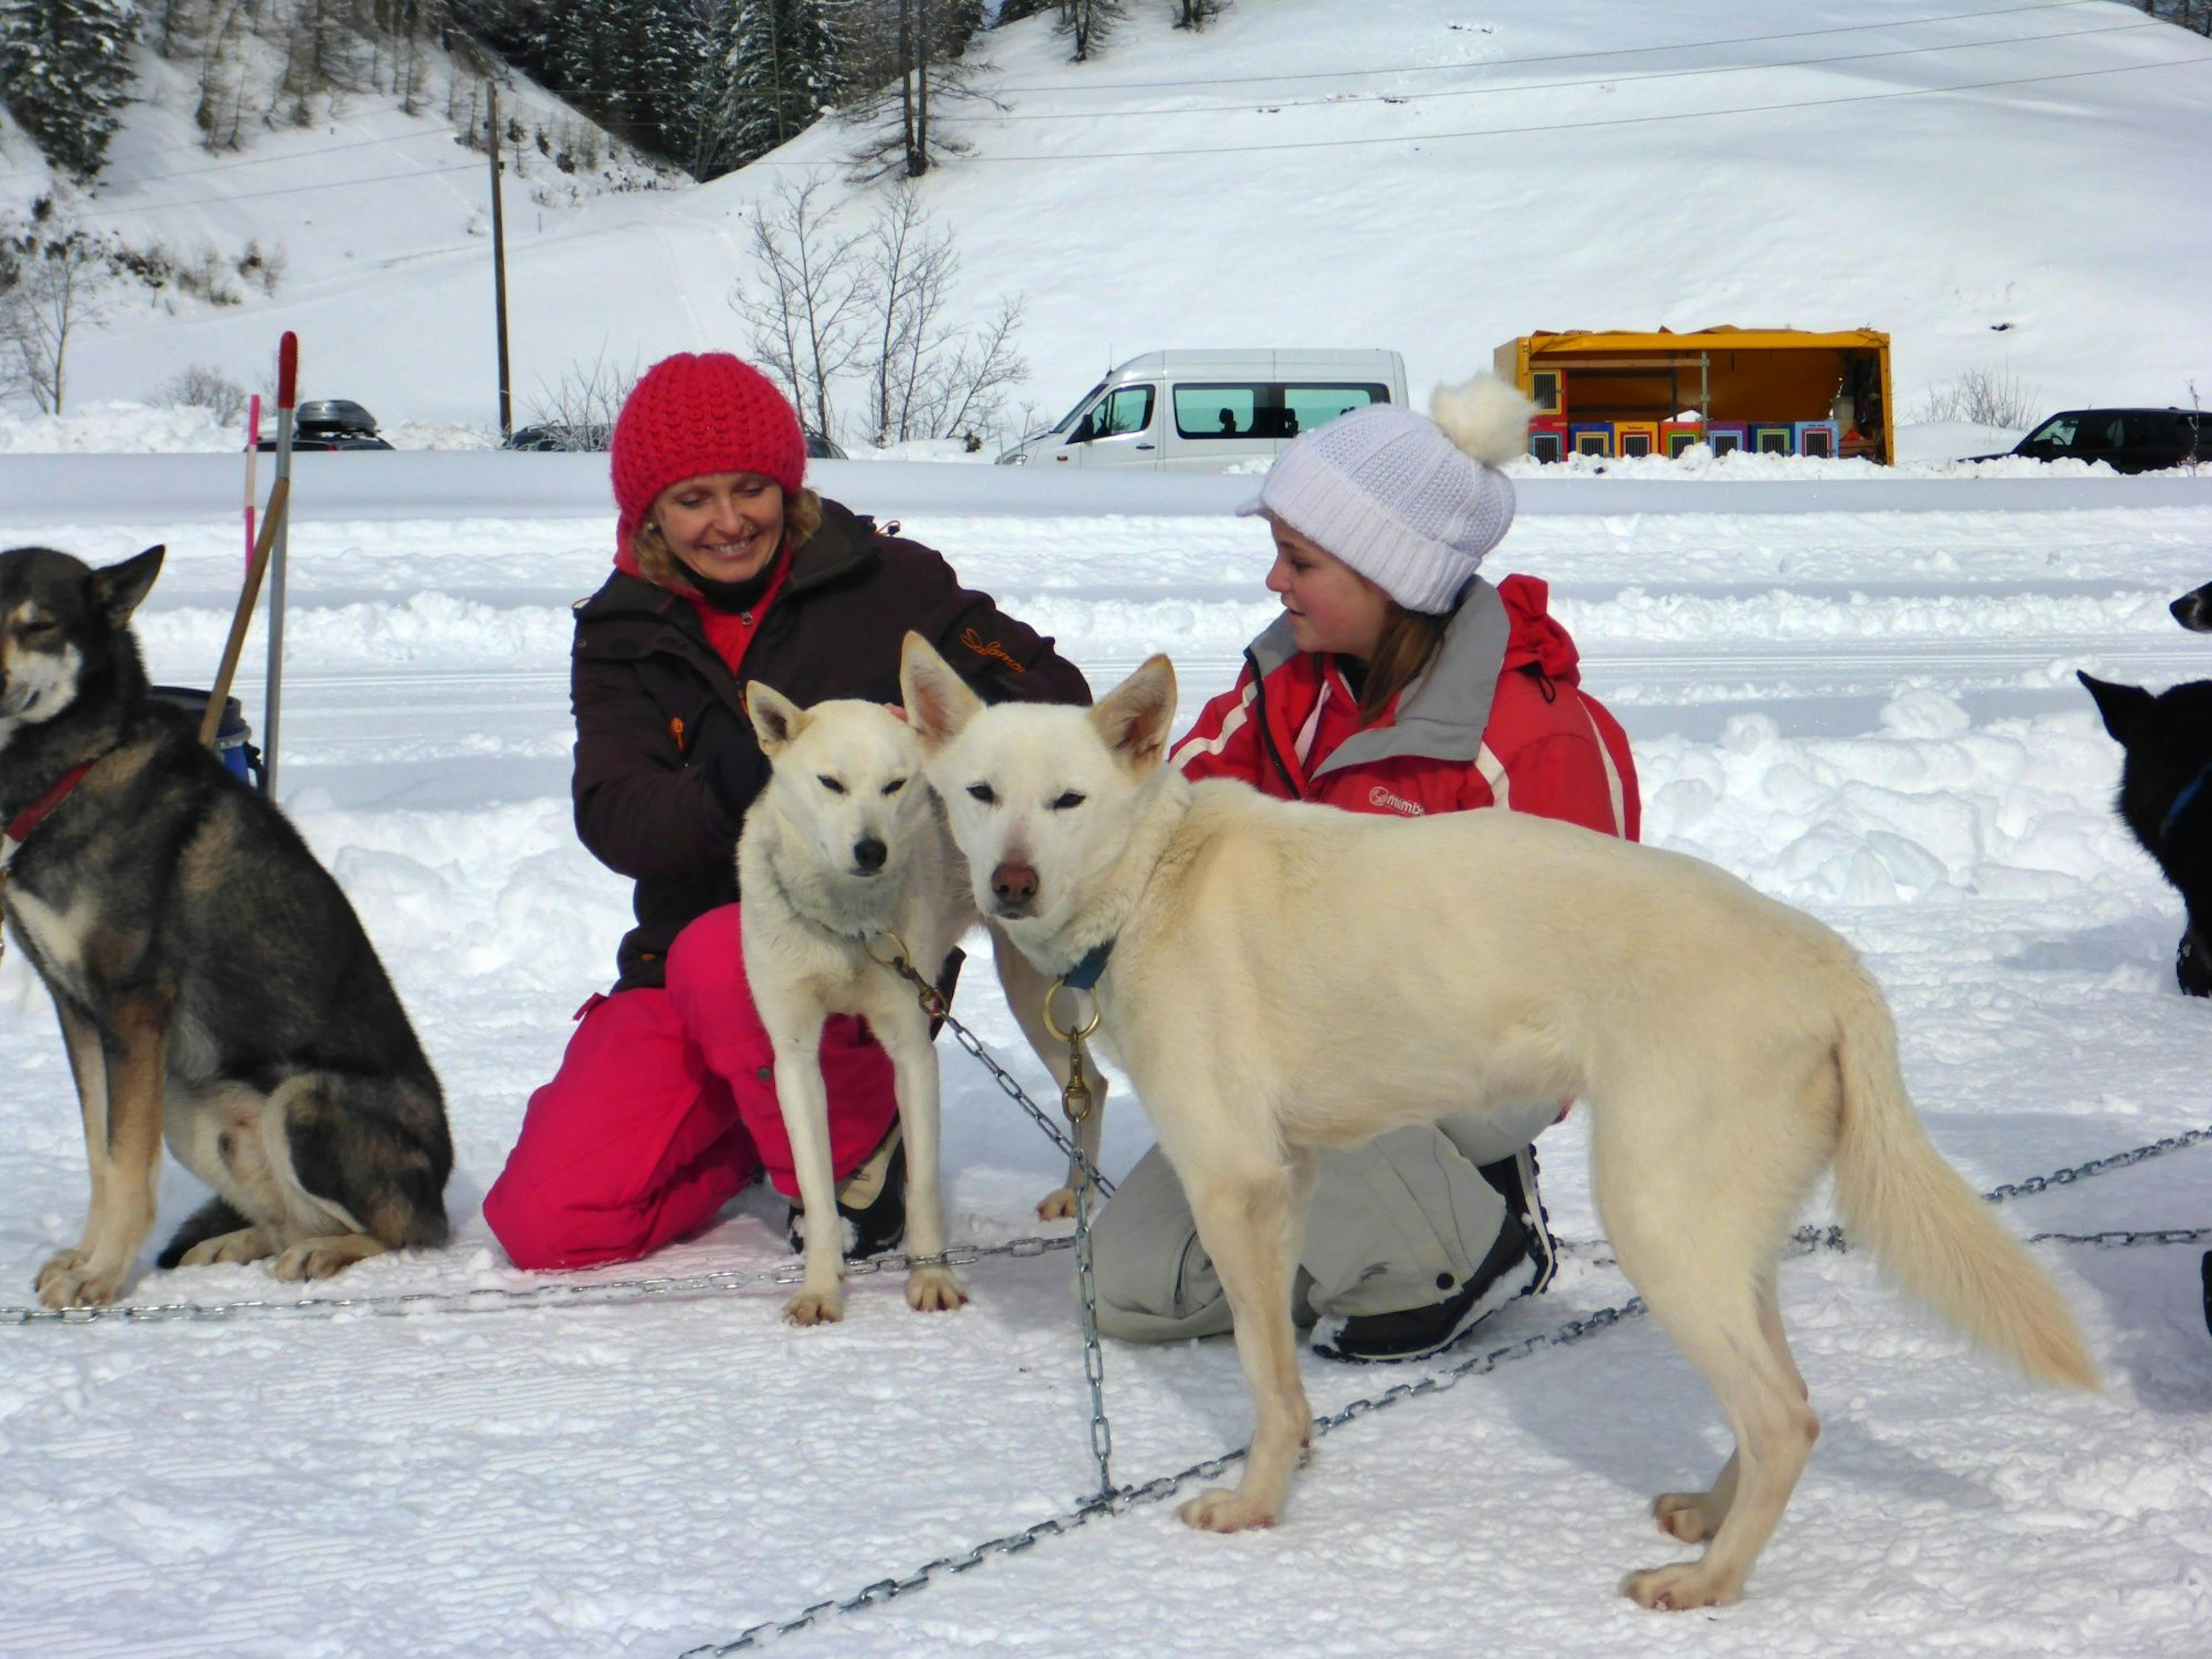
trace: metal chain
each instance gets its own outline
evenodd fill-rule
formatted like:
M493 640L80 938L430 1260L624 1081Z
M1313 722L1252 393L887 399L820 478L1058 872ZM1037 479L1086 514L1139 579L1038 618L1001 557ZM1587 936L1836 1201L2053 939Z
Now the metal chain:
M755 1649L814 1625L828 1616L864 1610L977 1565L989 1556L1016 1554L1047 1538L1065 1535L1095 1520L1164 1500L1194 1480L1217 1478L1245 1459L1248 1450L1240 1448L1145 1482L1105 1492L1068 1510L960 1553L930 1561L905 1577L878 1580L845 1600L818 1601L786 1620L769 1620L749 1627L726 1643L704 1644L685 1650L679 1659L713 1659ZM1632 1297L1626 1303L1567 1322L1557 1328L1469 1358L1449 1369L1391 1389L1373 1399L1358 1401L1312 1424L1316 1437L1355 1419L1419 1395L1434 1395L1547 1348L1567 1346L1644 1313L1642 1299Z
M1076 1227L1073 1243L1079 1283L1085 1372L1091 1405L1090 1442L1097 1467L1100 1496L1110 1495L1115 1490L1110 1470L1111 1431L1103 1399L1104 1371L1103 1350L1097 1325L1090 1211L1091 1198L1090 1178L1079 1170L1075 1189Z
M323 1317L345 1314L387 1316L437 1312L482 1313L643 1301L731 1292L762 1285L790 1285L803 1279L804 1264L794 1261L769 1269L611 1280L562 1280L512 1290L485 1288L459 1291L424 1291L353 1297L311 1297L286 1301L263 1297L222 1304L115 1304L82 1308L0 1307L0 1326L116 1322L135 1324L218 1321L246 1316ZM892 1253L846 1263L845 1274L854 1279L926 1266L963 1267L988 1257L1030 1258L1072 1248L1073 1238L1027 1237L991 1245L956 1245L939 1254L927 1255Z
M951 1030L957 1042L989 1072L1004 1093L1019 1105L1069 1159L1071 1188L1074 1186L1073 1173L1080 1170L1102 1194L1111 1197L1115 1185L1105 1178L1076 1141L1062 1131L1049 1114L1030 1096L1014 1077L988 1052L982 1042L951 1012L949 1000L913 965L902 943L894 935L885 935L896 947L892 957L876 956L877 962L892 969L915 988L924 1013Z
M1245 1458L1248 1449L1241 1448L1134 1486L1107 1489L1076 1508L951 1556L939 1557L903 1577L878 1580L848 1598L817 1602L784 1620L770 1620L749 1627L727 1642L688 1649L678 1659L719 1659L806 1629L830 1615L862 1611L980 1565L988 1556L1016 1554L1048 1537L1063 1535L1097 1518L1164 1498L1195 1479L1217 1477ZM1625 1301L1422 1376L1351 1402L1311 1424L1315 1437L1414 1398L1436 1395L1547 1348L1564 1347L1644 1316L1649 1309L1638 1295ZM1996 1205L2156 1158L2212 1139L2209 1127L2017 1183L2003 1184L1980 1195ZM2028 1242L2120 1246L2190 1243L2212 1238L2212 1227L2096 1234L2039 1233ZM1793 1233L1791 1255L1850 1249L1840 1227L1808 1225ZM1601 1241L1571 1241L1559 1248L1580 1255L1603 1250ZM1592 1266L1618 1265L1613 1256L1592 1254Z
M2211 1139L2212 1125L2183 1133L2119 1153L2017 1182L2002 1185L1982 1195L1990 1203L2002 1203L2151 1159Z

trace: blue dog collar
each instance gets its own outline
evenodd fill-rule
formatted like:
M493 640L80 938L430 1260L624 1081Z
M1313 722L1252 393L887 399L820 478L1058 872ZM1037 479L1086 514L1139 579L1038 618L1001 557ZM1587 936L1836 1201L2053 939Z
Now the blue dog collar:
M1092 991L1103 972L1115 941L1110 939L1092 948L1063 978L1061 983L1069 988L1084 992Z
M2162 842L2169 836L2184 814L2212 779L2212 763L2208 763L2206 767L2199 770L2178 794L2160 825L2158 837Z

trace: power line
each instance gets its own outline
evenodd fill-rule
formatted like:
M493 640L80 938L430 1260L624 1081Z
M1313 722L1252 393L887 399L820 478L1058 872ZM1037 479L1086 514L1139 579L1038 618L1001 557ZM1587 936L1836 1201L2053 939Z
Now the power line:
M1271 112L1285 108L1344 107L1379 103L1402 104L1450 98L1470 98L1600 85L1636 85L1650 82L1737 73L1808 68L2135 31L2165 27L2154 19L2088 28L1809 58L1673 70L1405 94L1367 94L1282 100L1261 106L1251 102L1158 109L1015 113L963 118L996 124L1030 121L1085 121L1138 117L1157 119L1212 113Z
M178 208L228 204L312 191L325 191L373 183L418 179L477 170L477 163L472 162L450 167L417 169L401 173L332 180L210 198L194 198L179 202L157 202L82 211L70 216L75 218L94 218L126 214L143 215Z
M136 178L115 178L106 181L118 187L133 187L159 184L245 167L273 165L290 161L430 137L457 139L460 130L448 126L435 126L386 137L257 156L201 167L147 174ZM199 146L179 146L142 155L172 154Z
M1082 93L1121 90L1140 91L1338 79L1375 75L1440 73L1647 55L1655 53L1812 38L1830 34L1914 27L1941 22L2064 9L2104 2L2097 0L2041 0L2041 3L1808 30L1796 30L1655 46L1490 59L1467 59L1447 64L1423 64L1253 76L1213 76L1193 80L995 86L992 93Z
M1923 88L1706 110L1431 133L1417 133L1329 140L1288 141L1255 144L1121 151L1073 151L1045 155L994 155L977 154L963 157L961 165L1037 162L1055 164L1114 159L1152 159L1369 147L1380 144L1418 145L1460 139L1559 132L1832 106L2060 82L2212 62L2212 54L2191 58L2039 76L2006 78L1936 88ZM750 167L818 168L820 162L762 161L749 163Z

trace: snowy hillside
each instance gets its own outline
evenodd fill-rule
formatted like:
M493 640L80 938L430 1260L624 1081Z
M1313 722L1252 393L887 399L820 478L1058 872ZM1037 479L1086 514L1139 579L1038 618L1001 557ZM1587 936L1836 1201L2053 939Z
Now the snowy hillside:
M1946 0L1815 0L1752 13L1583 0L1501 0L1474 9L1422 0L1247 0L1199 36L1170 29L1165 5L1139 7L1099 61L1073 65L1043 17L982 36L987 100L958 106L949 124L974 151L923 180L923 200L959 238L962 307L979 319L1004 295L1027 298L1028 398L1055 416L1113 360L1171 345L1387 345L1405 352L1414 391L1486 362L1497 343L1539 327L1876 326L1893 334L1899 414L1967 370L2008 374L2041 405L2212 396L2212 317L2201 302L2212 246L2200 161L2212 138L2212 42L2108 0L1962 7ZM495 382L483 167L441 122L360 108L220 160L193 151L174 112L134 112L94 210L178 242L282 243L291 264L278 293L180 317L125 316L82 348L76 384L84 398L138 397L183 363L218 361L246 380L288 326L301 333L307 392L362 398L384 419L490 422ZM509 184L510 289L518 398L582 364L747 342L727 295L748 268L748 216L784 179L840 173L854 135L825 124L763 162L711 184L539 207ZM21 198L22 179L0 173L0 200Z

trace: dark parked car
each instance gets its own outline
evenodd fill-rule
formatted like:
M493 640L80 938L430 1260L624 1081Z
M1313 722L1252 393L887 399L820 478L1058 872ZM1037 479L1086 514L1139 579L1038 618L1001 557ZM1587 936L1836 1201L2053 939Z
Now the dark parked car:
M295 451L389 450L393 447L378 435L373 416L360 404L346 399L323 399L301 402L295 410L293 447ZM273 451L278 447L273 436L262 438L258 447L261 451Z
M543 422L516 429L502 446L508 450L535 452L605 452L611 447L611 426L604 423ZM805 434L806 454L814 459L847 459L845 452L831 440L809 430Z
M2008 453L1967 458L1982 461L2014 456L2048 461L2063 459L2104 462L2118 472L2141 473L2202 461L2212 465L2212 416L2197 410L2167 409L2094 409L2064 411L2042 422Z

